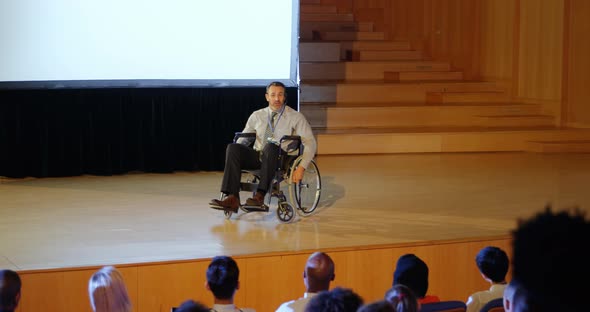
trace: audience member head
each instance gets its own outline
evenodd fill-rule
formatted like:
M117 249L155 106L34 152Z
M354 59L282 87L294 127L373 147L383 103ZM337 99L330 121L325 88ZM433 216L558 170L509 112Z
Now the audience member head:
M388 301L384 300L380 300L363 306L356 312L397 312L394 308Z
M21 281L19 276L17 272L10 270L0 270L0 311L11 312L15 310L18 305L20 299L21 291Z
M210 309L202 304L198 302L192 300L188 300L184 302L174 311L177 312L210 312Z
M413 292L413 291L404 285L398 283L385 293L385 300L389 302L393 306L397 312L416 312L419 310L420 306L418 302L418 299Z
M326 254L322 252L314 252L308 259L304 271L304 282L308 293L309 292L318 292L326 290L329 290L330 283L334 280L335 276L334 272L335 270L335 266L333 260Z
M363 302L362 298L350 289L341 288L337 287L330 291L322 291L311 299L307 305L305 311L308 312L356 312L358 308L362 306Z
M505 312L510 312L514 311L514 300L513 302L514 295L518 286L517 282L513 279L506 287L503 294L503 304Z
M393 286L400 284L404 285L411 289L418 298L422 298L426 295L428 288L428 281L429 269L425 262L413 254L407 254L400 257L397 262L395 271L394 273Z
M505 277L508 271L509 266L509 262L507 254L501 249L496 247L488 246L480 250L475 259L478 268L485 278L489 280L493 283L505 283Z
M93 311L98 312L126 312L131 311L131 305L122 275L113 266L105 266L93 274L89 281L88 289L89 293L90 301Z
M216 299L233 301L233 299L235 292L239 287L239 269L234 259L227 256L218 256L213 258L209 265L206 273L207 281L207 287L213 294Z
M528 307L533 311L586 311L589 307L586 299L587 287L580 286L590 281L590 267L587 260L586 251L590 234L590 223L586 218L585 213L576 208L573 212L563 211L554 213L549 206L544 211L527 220L519 222L517 229L513 233L513 279L517 281L520 286L516 293L522 290ZM517 301L515 297L515 311Z

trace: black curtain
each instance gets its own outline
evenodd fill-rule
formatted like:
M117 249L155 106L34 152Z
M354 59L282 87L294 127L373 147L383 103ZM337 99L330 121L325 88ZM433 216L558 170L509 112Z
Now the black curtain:
M263 87L253 88L182 88L160 89L122 89L0 90L0 175L13 178L71 176L86 174L101 175L121 174L132 171L168 173L175 171L223 170L226 144L232 140L234 132L242 130L249 115L253 111L267 106ZM292 108L296 106L298 93L296 88L288 88L288 100Z

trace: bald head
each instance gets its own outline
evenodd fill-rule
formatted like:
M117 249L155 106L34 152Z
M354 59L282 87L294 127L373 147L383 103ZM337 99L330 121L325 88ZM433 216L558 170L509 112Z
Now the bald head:
M328 255L322 252L315 252L308 258L304 272L304 279L306 286L308 292L317 292L329 289L330 282L334 280L334 263Z

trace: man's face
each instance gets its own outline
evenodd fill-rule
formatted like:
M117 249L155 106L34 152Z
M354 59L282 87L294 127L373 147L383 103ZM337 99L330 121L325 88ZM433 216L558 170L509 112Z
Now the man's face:
M282 107L285 101L285 90L283 87L279 86L271 86L265 95L266 99L267 100L272 111L279 111Z

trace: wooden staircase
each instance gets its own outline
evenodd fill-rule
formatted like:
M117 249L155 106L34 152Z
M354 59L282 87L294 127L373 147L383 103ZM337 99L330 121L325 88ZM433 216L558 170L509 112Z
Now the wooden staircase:
M301 0L300 71L301 80L300 109L310 123L318 140L318 154L454 152L523 151L540 152L573 151L590 151L590 129L567 129L558 127L554 116L544 111L542 105L511 102L509 87L496 82L464 81L462 72L451 68L450 63L430 59L423 51L413 49L409 42L386 41L384 33L375 31L371 22L355 22L353 14L339 12L335 6L321 4L320 0Z

